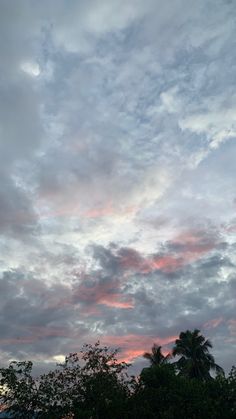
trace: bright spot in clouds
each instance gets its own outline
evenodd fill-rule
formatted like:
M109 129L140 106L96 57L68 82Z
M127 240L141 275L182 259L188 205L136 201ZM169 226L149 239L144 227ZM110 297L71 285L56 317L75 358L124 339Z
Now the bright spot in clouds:
M21 64L21 68L24 72L33 77L36 77L40 75L41 71L39 66L38 63L34 62L26 61Z
M58 363L64 363L65 359L65 356L63 355L55 355L54 357L53 355L53 360L57 362Z

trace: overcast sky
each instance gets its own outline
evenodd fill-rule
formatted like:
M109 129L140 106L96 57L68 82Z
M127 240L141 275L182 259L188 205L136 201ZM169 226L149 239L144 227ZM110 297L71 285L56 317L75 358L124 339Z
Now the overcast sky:
M0 0L0 7L0 334L0 364L16 359L30 359L39 364L50 364L79 349L84 342L95 342L98 338L104 344L121 347L123 359L140 363L140 356L156 342L168 351L181 330L198 328L213 341L215 360L227 370L235 363L236 327L236 279L235 275L236 253L236 92L235 85L236 63L236 2L228 0L13 0Z

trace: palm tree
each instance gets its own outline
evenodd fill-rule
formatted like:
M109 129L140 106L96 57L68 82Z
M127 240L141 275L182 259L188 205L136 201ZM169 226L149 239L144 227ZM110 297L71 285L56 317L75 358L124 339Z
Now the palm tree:
M224 372L222 368L216 364L213 356L209 353L209 349L212 348L211 342L201 335L199 330L197 328L193 331L180 332L179 339L175 340L175 345L172 352L174 356L179 355L180 357L178 361L175 364L180 374L189 378L196 378L203 381L211 379L210 370L215 370L219 374L223 374Z
M158 366L162 365L167 364L172 355L168 354L165 356L163 355L161 350L161 346L154 344L152 347L151 353L145 352L143 355L143 357L149 360L151 364L151 366Z

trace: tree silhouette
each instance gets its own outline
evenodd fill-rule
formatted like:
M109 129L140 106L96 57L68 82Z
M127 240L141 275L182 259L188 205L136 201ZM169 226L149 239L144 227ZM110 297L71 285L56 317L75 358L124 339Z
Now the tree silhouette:
M211 379L210 370L215 370L219 374L223 374L223 369L215 363L214 357L209 353L209 349L212 348L211 342L201 335L199 330L195 329L193 332L188 330L180 333L179 338L175 341L175 345L173 349L173 356L179 355L180 357L178 361L175 364L180 374L191 379L194 378L204 381Z
M178 418L185 419L193 418L198 419L206 418L211 419L236 419L236 368L233 367L228 377L223 374L223 370L215 364L214 357L208 352L212 345L198 330L190 331L181 332L175 343L173 354L180 356L177 362L169 362L170 355L165 356L162 352L160 346L154 344L151 351L143 355L152 364L141 371L140 376L128 376L127 371L128 364L117 359L117 350L101 346L98 341L93 345L85 344L79 353L71 353L65 358L65 362L54 369L36 378L32 377L32 361L12 361L8 368L0 368L0 409L4 409L0 416L18 419L114 419L151 419L155 418L164 419ZM209 372L212 368L221 373L212 379Z
M161 346L155 344L152 346L151 353L147 352L144 353L143 356L146 359L148 359L152 367L153 366L162 365L168 363L171 357L170 353L165 356L163 355L161 350Z

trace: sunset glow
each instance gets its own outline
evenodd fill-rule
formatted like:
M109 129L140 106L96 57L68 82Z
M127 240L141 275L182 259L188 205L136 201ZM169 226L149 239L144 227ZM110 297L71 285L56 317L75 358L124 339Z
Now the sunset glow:
M236 50L235 1L225 0L146 0L70 0L0 0L0 76L0 234L0 365L6 365L12 359L36 359L36 371L43 371L57 359L80 349L84 343L100 342L105 345L120 348L119 357L133 364L131 369L136 375L149 361L141 356L155 343L161 346L164 354L169 353L180 331L201 329L214 344L213 354L226 371L235 363L236 327L235 323L236 267L236 103L235 82Z

